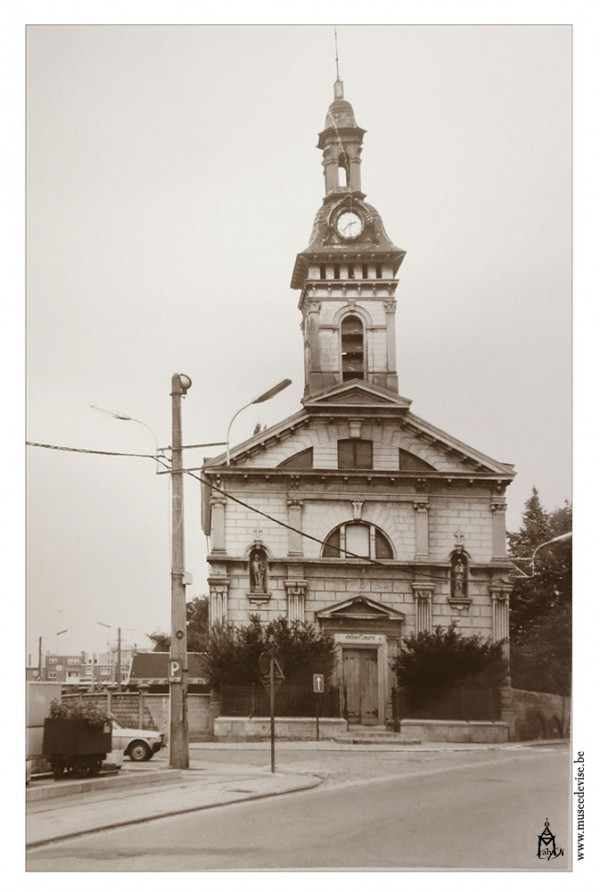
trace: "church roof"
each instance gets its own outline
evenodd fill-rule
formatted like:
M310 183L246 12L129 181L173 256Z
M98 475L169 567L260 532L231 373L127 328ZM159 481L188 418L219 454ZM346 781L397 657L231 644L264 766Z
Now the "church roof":
M363 134L367 132L357 126L352 105L346 99L340 98L333 101L328 109L326 117L324 130L320 137L319 147L321 147L322 138L324 133L331 129L338 130L348 128L358 130Z
M304 397L302 410L257 434L229 450L230 463L238 467L243 466L244 457L267 450L287 437L321 419L336 420L361 418L366 421L393 421L401 428L426 443L434 444L446 455L453 456L464 464L464 473L491 475L508 481L516 475L513 465L495 460L410 412L411 400L362 380L356 379ZM206 470L226 468L226 452L212 458L206 460L204 466ZM434 471L437 475L446 476L446 472Z

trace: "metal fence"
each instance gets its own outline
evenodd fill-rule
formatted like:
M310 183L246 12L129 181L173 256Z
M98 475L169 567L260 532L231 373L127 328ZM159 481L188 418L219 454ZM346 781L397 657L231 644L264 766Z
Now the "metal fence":
M474 689L460 687L439 691L393 688L393 709L394 719L398 721L404 718L450 720L491 721L498 721L501 716L501 708L500 691L492 688Z
M319 698L318 708L321 717L340 717L341 713L340 689L336 686L327 688L323 693L315 694L312 690L312 684L300 685L284 683L277 690L275 696L275 715L279 717L292 717L313 716L317 707L316 698ZM221 716L266 717L270 715L270 697L261 683L246 686L238 686L222 685L220 689Z

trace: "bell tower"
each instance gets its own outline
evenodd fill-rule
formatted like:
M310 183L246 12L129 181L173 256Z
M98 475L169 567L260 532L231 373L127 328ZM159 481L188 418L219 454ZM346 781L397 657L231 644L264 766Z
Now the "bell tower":
M324 130L319 134L318 147L321 151L325 183L325 196L315 219L309 246L297 256L290 287L299 290L305 353L305 397L355 379L398 393L396 362L395 324L397 273L405 254L390 241L377 210L366 202L361 187L361 151L365 131L357 125L352 106L344 97L343 83L338 76L334 85L334 98L327 111Z
M323 164L325 179L325 201L332 201L337 197L350 194L360 199L364 198L360 185L360 159L364 130L356 125L353 109L349 102L344 99L343 82L337 77L334 86L334 101L330 106L326 116L325 127L319 136L318 148L323 152Z

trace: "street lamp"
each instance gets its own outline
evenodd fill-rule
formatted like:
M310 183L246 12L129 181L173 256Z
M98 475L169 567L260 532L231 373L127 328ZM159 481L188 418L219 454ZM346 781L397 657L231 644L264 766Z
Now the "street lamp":
M181 400L192 385L191 379L184 374L176 373L171 378L172 418L172 459L171 463L172 495L172 556L171 579L171 639L169 676L170 686L170 767L184 769L189 768L189 738L187 708L187 638L184 551L184 501L182 445Z
M156 458L156 473L158 473L159 463L159 450L157 438L152 428L146 423L136 418L120 413L115 413L111 411L103 409L97 406L91 405L90 408L103 413L117 420L134 422L146 428L152 436L154 444L155 450L154 454Z
M59 655L59 636L64 634L69 631L68 629L64 629L56 632L57 644L57 655Z
M121 627L117 627L117 665L115 675L115 679L117 686L117 690L121 692ZM114 627L110 625L97 620L97 624L106 628L111 629Z
M535 559L538 551L552 544L568 540L572 538L572 531L570 531L543 542L534 549L531 561L527 558L512 558L513 561L517 560L526 562L531 565L531 575L527 574L513 563L514 568L518 571L521 576L526 578L531 579L535 576Z
M226 463L229 467L230 461L229 449L230 439L230 433L233 422L242 411L252 405L264 402L272 398L290 385L292 381L286 378L265 392L261 394L240 408L233 416L228 426L226 438Z
M566 540L572 538L572 532L570 531L544 542L537 546L533 553L531 563L532 572L532 576L536 575L535 574L535 558L538 551L543 548L551 544Z

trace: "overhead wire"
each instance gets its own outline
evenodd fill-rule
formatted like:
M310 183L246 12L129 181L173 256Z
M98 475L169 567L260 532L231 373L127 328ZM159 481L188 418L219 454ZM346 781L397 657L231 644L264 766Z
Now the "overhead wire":
M360 560L370 565L379 567L383 569L390 569L390 563L363 555L359 555L342 548L295 527L242 500L212 483L203 475L198 475L190 470L184 468L180 471L189 476L225 498L270 521L277 525L297 534L304 538L334 549L344 556ZM171 472L171 465L165 463L169 460L165 457L148 454L104 451L61 446L27 441L25 445L40 448L77 453L124 457L148 458L159 463L163 467ZM417 581L447 581L447 574L419 573ZM396 574L403 574L403 578L415 581L415 574L394 567Z

